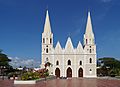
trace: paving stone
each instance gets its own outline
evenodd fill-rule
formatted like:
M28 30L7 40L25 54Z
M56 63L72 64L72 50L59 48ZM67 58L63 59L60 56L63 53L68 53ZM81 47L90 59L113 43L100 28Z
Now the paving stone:
M77 78L74 78L70 79L56 79L44 81L38 82L37 84L33 85L15 85L13 84L13 80L0 80L0 87L120 87L120 80L106 79L85 79Z

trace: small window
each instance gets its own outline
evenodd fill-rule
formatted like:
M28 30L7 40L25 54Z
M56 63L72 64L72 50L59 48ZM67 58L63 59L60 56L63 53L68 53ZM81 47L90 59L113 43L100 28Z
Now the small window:
M45 39L43 37L43 43L45 43Z
M92 63L92 58L90 58L89 61L89 63Z
M91 43L91 39L89 39L90 41Z
M46 50L46 53L48 53L48 47Z
M91 49L91 46L90 47Z
M56 61L56 65L59 65L59 61Z
M48 45L45 46L48 47Z
M80 61L80 65L82 65L82 61Z
M92 52L91 48L90 50L90 54Z
M48 61L48 58L46 58L46 61Z
M92 74L92 69L91 70L90 68L89 73Z
M71 61L69 59L68 61L68 65L71 65Z
M86 38L86 40L86 45L88 42Z
M50 45L52 43L52 39L50 37Z

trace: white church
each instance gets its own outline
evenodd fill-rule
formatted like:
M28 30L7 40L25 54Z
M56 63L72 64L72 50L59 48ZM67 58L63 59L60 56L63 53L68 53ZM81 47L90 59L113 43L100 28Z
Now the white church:
M52 65L49 67L48 68L50 75L56 75L56 77L83 77L92 78L96 77L96 47L94 34L92 28L92 24L91 19L90 12L88 12L88 16L86 26L86 30L84 36L84 41L83 46L79 40L79 42L76 48L74 47L73 46L72 41L70 37L68 37L65 47L66 48L62 48L59 41L57 43L55 47L53 47L54 42L53 41L54 37L52 32L51 29L50 20L48 10L47 10L46 14L46 18L44 26L44 30L42 34L42 47L41 55L42 57L41 66L42 68L46 67L44 66L46 62L50 62Z

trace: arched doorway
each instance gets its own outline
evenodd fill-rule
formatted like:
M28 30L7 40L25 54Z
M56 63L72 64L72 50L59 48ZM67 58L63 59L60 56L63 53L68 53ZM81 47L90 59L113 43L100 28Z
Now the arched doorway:
M58 68L56 68L55 73L56 77L60 77L60 69Z
M81 68L79 68L78 73L78 77L83 77L83 69Z
M67 77L72 77L72 69L69 67L67 70Z

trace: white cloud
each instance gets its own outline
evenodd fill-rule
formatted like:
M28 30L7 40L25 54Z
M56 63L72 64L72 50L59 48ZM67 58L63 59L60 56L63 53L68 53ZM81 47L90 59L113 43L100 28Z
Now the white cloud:
M10 62L10 66L11 65L14 67L19 67L20 66L25 67L23 66L30 67L39 67L40 63L40 61L39 60L35 60L35 58L33 59L29 58L25 59L27 58L20 58L16 57L12 58L14 57L9 57L9 59L13 60Z

